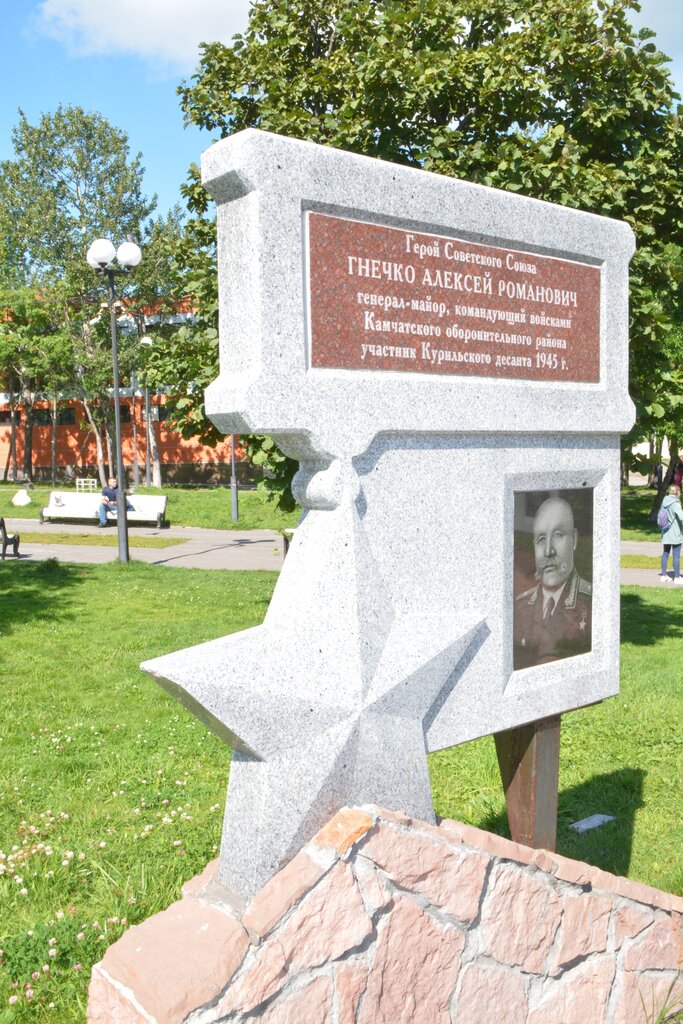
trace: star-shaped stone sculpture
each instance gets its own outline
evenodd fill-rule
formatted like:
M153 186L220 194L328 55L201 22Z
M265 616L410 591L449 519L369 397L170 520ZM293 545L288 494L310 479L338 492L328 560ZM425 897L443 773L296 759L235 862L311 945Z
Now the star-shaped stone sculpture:
M434 817L426 756L424 721L436 701L457 682L457 667L472 645L479 645L483 618L448 609L411 608L412 595L392 601L374 559L353 500L347 498L334 511L308 511L297 531L263 625L148 662L141 666L234 748L221 845L220 881L241 901L247 901L343 804L378 803L431 821Z

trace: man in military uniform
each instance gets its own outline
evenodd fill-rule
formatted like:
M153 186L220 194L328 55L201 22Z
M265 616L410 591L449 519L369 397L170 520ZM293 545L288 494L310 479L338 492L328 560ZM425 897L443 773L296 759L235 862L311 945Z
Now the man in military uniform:
M592 585L577 574L574 568L574 555L578 538L571 505L560 497L550 497L540 506L534 519L533 536L537 585L516 597L514 613L514 670L529 667L589 652L592 644Z

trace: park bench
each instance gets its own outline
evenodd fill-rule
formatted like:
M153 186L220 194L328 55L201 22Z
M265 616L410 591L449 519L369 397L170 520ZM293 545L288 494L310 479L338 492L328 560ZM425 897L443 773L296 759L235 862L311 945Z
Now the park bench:
M102 499L100 494L68 491L51 491L48 505L41 510L40 517L41 524L48 520L98 520L98 510ZM128 502L133 505L133 509L127 511L127 522L132 523L152 523L161 528L166 524L165 517L167 497L155 495L127 495ZM108 522L116 522L116 512L107 511Z
M2 549L1 559L5 559L7 547L12 546L14 557L19 557L20 534L10 534L7 532L4 518L0 518L0 541Z

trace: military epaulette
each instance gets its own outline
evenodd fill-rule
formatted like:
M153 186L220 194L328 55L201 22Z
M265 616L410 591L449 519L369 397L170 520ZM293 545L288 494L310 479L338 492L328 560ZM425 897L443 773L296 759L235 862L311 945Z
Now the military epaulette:
M581 594L588 596L592 596L592 584L583 578L579 577L579 584L578 589Z

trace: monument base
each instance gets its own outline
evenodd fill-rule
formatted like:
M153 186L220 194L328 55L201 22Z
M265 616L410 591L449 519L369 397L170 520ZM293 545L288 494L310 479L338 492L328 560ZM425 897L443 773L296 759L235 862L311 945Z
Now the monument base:
M92 970L87 1019L92 1024L217 1024L257 1020L265 1024L491 1024L619 1024L632 1024L683 1004L682 899L543 850L535 850L452 820L436 826L370 806L341 810L292 861L262 888L239 919L216 880L217 861L184 887L182 900L127 932Z

